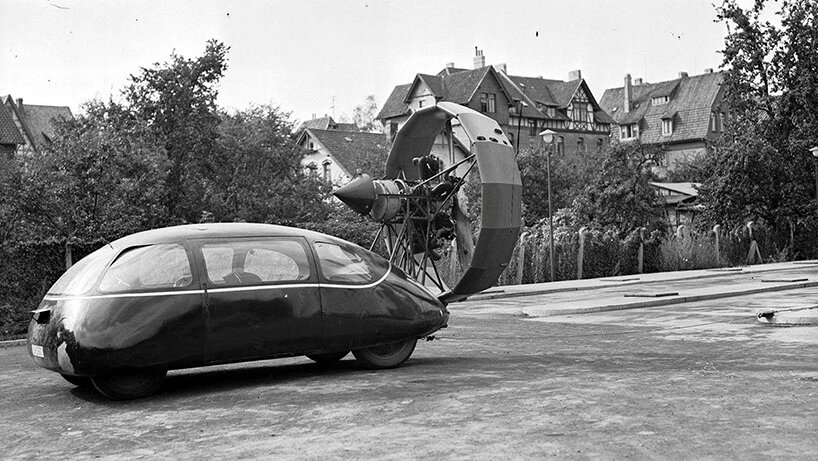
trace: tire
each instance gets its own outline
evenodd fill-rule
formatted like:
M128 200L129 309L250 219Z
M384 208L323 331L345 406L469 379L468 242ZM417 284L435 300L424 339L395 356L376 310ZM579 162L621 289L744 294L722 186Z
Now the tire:
M339 361L348 355L349 351L345 351L341 352L333 352L329 353L309 354L305 356L314 361L319 364L330 364Z
M398 367L410 357L414 350L417 342L417 338L412 338L406 340L394 343L357 350L353 351L354 356L365 368L372 369L386 369Z
M78 387L83 388L92 388L93 386L89 378L84 376L77 376L64 374L60 374L66 381Z
M126 400L146 397L156 392L161 386L164 381L167 372L164 370L160 371L150 371L116 375L92 377L91 381L99 393L108 398L114 400Z

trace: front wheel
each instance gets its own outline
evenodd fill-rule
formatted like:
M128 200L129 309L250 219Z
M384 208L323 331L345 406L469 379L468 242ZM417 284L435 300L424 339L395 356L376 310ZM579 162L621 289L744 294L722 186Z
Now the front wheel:
M158 390L164 381L166 374L166 369L161 371L152 371L104 376L92 377L91 381L96 389L104 396L113 400L122 400L135 399L149 396Z
M417 338L413 338L394 343L352 351L355 357L364 367L371 369L385 369L398 367L410 357L414 350L417 342Z

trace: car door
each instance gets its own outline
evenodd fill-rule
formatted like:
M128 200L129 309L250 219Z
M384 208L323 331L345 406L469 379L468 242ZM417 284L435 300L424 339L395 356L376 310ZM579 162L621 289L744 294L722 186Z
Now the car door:
M321 339L321 322L320 295L312 255L305 240L299 237L242 238L197 240L195 246L206 293L207 324L206 329L206 355L209 362L225 362L306 352L317 349Z
M361 248L345 242L328 239L324 241L317 241L313 244L321 274L321 295L324 320L324 342L327 350L351 350L362 346L368 339L362 337L366 309L373 301L373 288L386 273L387 265L379 264Z

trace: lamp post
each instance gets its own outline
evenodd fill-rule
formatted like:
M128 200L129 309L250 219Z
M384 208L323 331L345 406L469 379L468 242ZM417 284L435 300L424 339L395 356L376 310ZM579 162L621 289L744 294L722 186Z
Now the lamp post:
M813 159L815 175L816 185L816 201L818 204L818 146L809 149L812 155L813 155Z
M553 151L553 143L557 133L549 129L548 129L539 133L545 143L549 145L549 149L546 150L547 180L547 193L549 220L549 251L550 273L550 281L555 281L554 258L554 244L553 221L552 205L551 186L550 161L551 152Z

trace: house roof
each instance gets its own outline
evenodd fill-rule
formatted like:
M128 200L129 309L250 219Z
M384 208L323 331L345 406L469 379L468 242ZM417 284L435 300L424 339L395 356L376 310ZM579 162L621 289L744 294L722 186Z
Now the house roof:
M410 84L399 85L395 87L385 102L384 105L379 112L376 119L381 120L408 114L410 112L408 106L405 102L408 96L410 88L413 84L409 83Z
M330 115L305 121L299 126L299 130L310 128L328 130L355 131L358 131L357 125L350 123L336 122Z
M467 104L472 100L482 81L490 74L494 76L502 89L511 101L522 101L526 104L522 109L522 116L530 118L569 120L564 114L557 111L551 117L544 112L546 107L562 109L568 106L577 90L582 87L590 97L594 110L595 119L601 123L614 123L613 119L600 107L583 79L569 81L551 80L538 77L510 76L492 66L486 66L471 70L448 67L440 71L437 75L417 74L412 83L395 87L376 118L382 120L405 115L411 112L407 103L415 87L422 82L428 87L437 100L443 100L460 104Z
M0 144L13 144L20 145L25 144L25 140L14 122L10 110L7 106L0 104Z
M30 140L34 148L38 149L50 144L55 135L55 127L54 122L63 119L72 119L73 115L67 106L58 106L23 104L21 99L15 100L10 94L3 98L2 104L4 113L10 117L12 125L22 141L17 144L25 144L25 137ZM15 114L21 122L22 130L15 124L13 118ZM7 133L3 137L16 138L18 137ZM0 123L8 126L8 120ZM6 116L0 115L4 120Z
M72 119L73 115L68 107L62 106L52 106L23 104L22 109L23 116L38 148L50 144L55 135L54 121L65 120Z
M650 185L660 189L666 190L672 193L686 195L690 197L694 197L698 196L698 189L701 185L701 183L691 182L677 182L673 183L669 182L649 182Z
M441 77L437 76L422 74L417 74L416 81L419 80L423 81L430 90L435 97L436 98L440 98L444 97L445 93L443 84L443 80Z
M306 133L310 135L324 146L329 152L343 167L348 172L353 174L361 165L360 153L364 152L371 152L382 149L387 153L390 145L388 138L383 134L352 131L326 130L316 129L307 129Z
M628 113L624 113L624 88L611 88L604 92L600 105L620 125L638 123L642 124L640 137L643 143L673 142L706 138L709 131L710 114L719 94L723 77L721 72L693 76L654 84L632 85L631 109ZM663 136L661 130L661 118L672 118L674 126L672 136ZM652 98L669 95L670 99L666 104L652 105Z
M441 76L454 74L455 73L469 71L470 69L451 67L446 67L437 74L437 76Z

